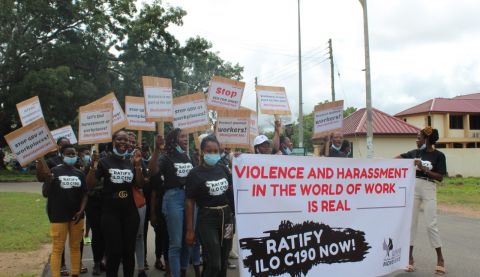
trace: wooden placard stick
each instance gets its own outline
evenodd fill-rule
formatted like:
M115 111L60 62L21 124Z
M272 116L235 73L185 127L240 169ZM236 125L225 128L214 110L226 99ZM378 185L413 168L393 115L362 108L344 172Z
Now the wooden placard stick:
M141 130L138 130L137 142L137 146L140 147L142 146L142 136L143 134Z

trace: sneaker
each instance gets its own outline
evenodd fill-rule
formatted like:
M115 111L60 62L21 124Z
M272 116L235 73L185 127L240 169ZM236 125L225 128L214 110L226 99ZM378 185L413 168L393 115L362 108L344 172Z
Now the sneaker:
M67 266L62 266L60 272L61 276L69 276L70 274L67 268L65 267Z
M238 267L234 264L229 262L231 261L228 261L228 262L228 269L235 269Z
M139 271L138 276L139 277L148 277L145 271Z
M232 259L238 259L239 257L237 253L233 250L231 250L229 254L229 258Z

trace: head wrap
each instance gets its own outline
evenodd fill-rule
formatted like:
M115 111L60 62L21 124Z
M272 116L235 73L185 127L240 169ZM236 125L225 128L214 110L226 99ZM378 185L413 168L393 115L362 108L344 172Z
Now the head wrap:
M430 126L425 127L422 131L426 136L430 136L432 134L433 130L434 129Z

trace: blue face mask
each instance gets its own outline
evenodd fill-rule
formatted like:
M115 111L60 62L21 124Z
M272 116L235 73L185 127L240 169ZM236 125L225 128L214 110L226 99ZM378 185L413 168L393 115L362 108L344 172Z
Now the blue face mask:
M182 154L185 153L185 152L181 146L179 145L177 145L176 148L177 151Z
M73 157L63 156L63 160L65 164L71 166L75 165L75 162L76 164L78 158L77 156Z
M424 143L420 148L420 150L422 150L426 149L426 144Z
M119 153L117 149L114 147L113 149L113 153L117 156L121 157L125 157L126 156L128 151L126 151L123 153Z
M84 162L89 163L91 162L91 156L89 155L85 155L83 158Z
M216 153L218 154L205 154L203 160L204 158L205 163L210 166L213 166L217 164L221 157L220 154Z

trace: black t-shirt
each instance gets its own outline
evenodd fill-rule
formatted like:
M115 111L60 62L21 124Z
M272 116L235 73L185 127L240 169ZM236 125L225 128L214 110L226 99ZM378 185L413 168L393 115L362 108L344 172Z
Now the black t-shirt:
M415 149L400 155L402 158L415 159L420 159L423 161L429 161L432 165L432 169L431 171L442 174L444 177L447 173L446 160L445 155L441 152L435 149L433 152L429 152L425 149L419 150L421 149ZM429 178L422 170L416 170L416 177Z
M54 167L51 171L54 176L53 180L49 187L47 205L47 211L50 222L55 223L69 222L80 209L82 199L87 191L85 176L83 172L75 168L68 167L62 164L61 165Z
M131 198L131 190L134 183L135 177L135 171L131 162L129 159L122 159L118 157L112 155L104 158L100 159L96 173L96 178L99 179L103 178L104 181L103 186L103 194L106 199L110 199L115 196L118 192L122 191L126 191L129 193L127 198Z
M337 157L346 158L347 156L346 154L332 147L330 147L329 150L329 157Z
M229 199L229 194L232 194L232 178L225 167L217 164L214 168L206 168L202 166L199 166L191 170L187 178L186 193L187 197L195 200L195 201L199 207L211 207L222 206L231 204Z
M174 151L174 152L163 155L159 157L158 165L160 170L158 174L163 175L164 179L164 186L165 190L178 187L182 188L185 186L186 178L194 166L189 156L185 154Z

